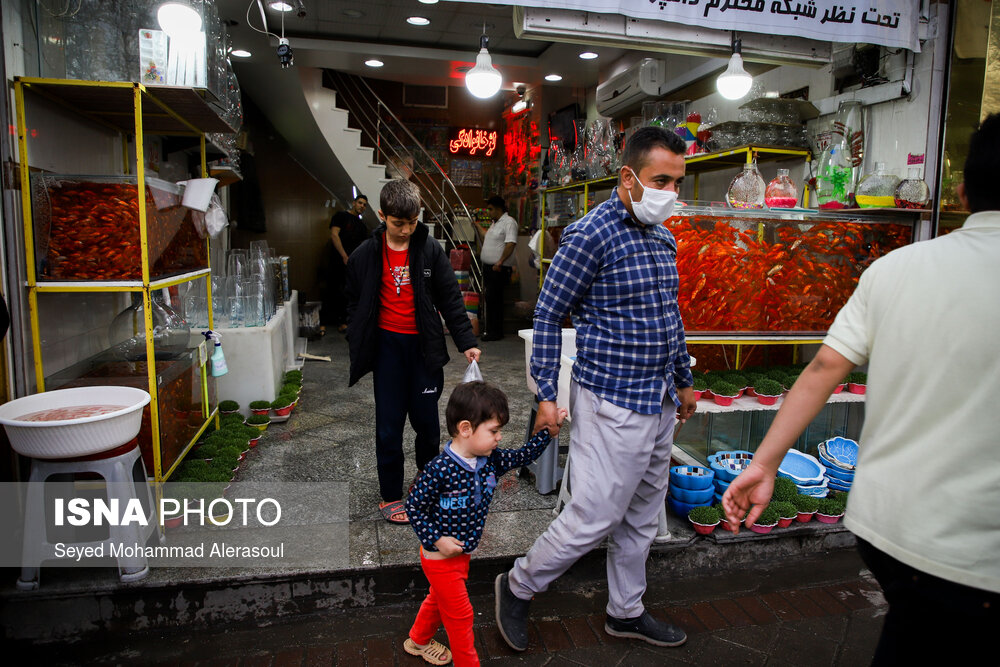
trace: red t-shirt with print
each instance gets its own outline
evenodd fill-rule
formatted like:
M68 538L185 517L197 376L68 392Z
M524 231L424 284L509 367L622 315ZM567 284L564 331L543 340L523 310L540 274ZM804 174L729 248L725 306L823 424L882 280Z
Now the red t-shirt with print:
M409 250L396 251L384 244L383 266L380 295L379 327L392 332L407 334L417 334L414 294L410 278Z

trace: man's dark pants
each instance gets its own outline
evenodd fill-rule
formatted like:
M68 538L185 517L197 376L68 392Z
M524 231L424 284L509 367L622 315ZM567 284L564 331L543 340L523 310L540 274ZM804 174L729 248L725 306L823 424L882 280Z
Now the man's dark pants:
M934 659L953 660L962 656L983 657L993 653L995 661L995 643L1000 632L1000 594L966 586L936 577L911 567L858 538L858 551L880 585L889 604L889 609L872 665L925 664Z
M503 333L503 323L504 289L509 282L512 274L512 267L503 266L500 271L495 271L492 265L484 265L483 270L485 312L485 333L492 337L501 337Z

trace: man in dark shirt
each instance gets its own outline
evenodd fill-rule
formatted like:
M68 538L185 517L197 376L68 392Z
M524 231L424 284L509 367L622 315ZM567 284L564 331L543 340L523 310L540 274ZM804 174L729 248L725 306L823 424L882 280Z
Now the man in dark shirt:
M321 330L324 334L326 325L336 325L342 334L346 329L346 298L344 294L345 268L350 254L368 237L369 231L360 218L368 204L367 196L358 193L349 210L337 212L332 218L330 224L330 242L327 246L327 274L326 278L327 284L321 316Z

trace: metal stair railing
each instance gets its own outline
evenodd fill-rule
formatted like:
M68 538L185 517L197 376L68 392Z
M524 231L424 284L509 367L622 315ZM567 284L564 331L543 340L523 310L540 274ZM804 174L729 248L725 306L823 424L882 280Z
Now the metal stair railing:
M443 233L448 249L464 244L470 245L472 252L472 267L470 277L474 291L482 294L482 270L479 254L481 238L474 219L452 181L422 144L372 89L364 78L327 69L323 75L338 96L338 106L343 105L374 149L376 162L398 172L398 177L406 178L418 185L425 210L424 221L433 223ZM469 225L473 238L467 240L460 237L456 224L459 218ZM422 165L433 165L431 174L415 169L419 158ZM440 176L440 185L434 182L433 176Z

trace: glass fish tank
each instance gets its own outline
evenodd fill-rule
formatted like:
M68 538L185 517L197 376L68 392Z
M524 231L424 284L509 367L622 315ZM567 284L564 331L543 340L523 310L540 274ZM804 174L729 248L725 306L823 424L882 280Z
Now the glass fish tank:
M139 209L136 177L88 176L36 173L31 176L36 271L39 281L101 281L142 279ZM181 189L172 183L152 178L146 178L145 198L150 278L157 279L209 267L204 228L200 228L191 210L181 205Z
M915 240L916 215L895 212L861 213L853 211L821 212L802 209L776 209L738 212L723 206L690 205L675 210L676 215L665 222L678 242L677 263L680 279L678 300L687 334L791 335L823 335L854 289L862 272L876 259Z

